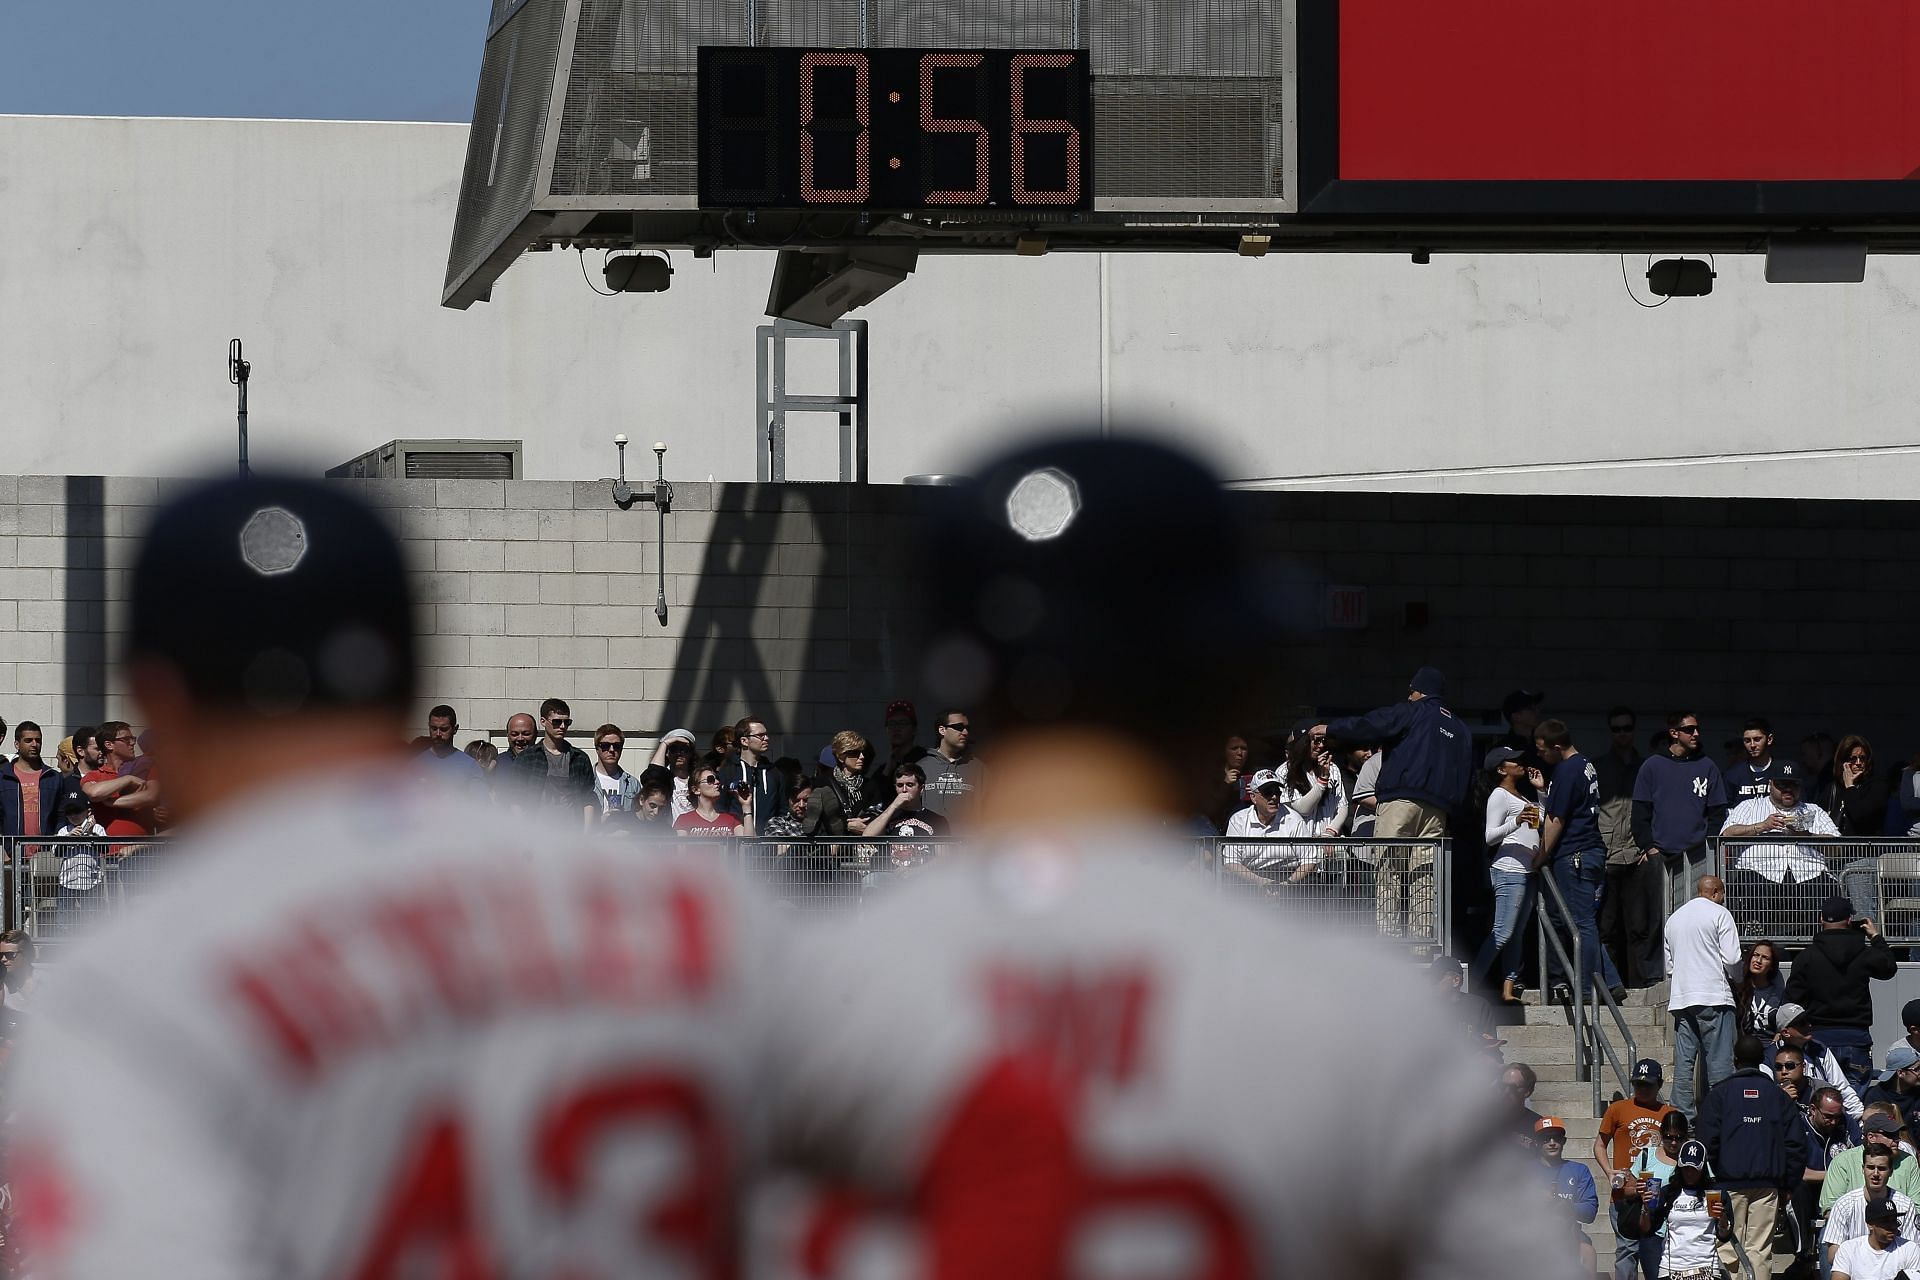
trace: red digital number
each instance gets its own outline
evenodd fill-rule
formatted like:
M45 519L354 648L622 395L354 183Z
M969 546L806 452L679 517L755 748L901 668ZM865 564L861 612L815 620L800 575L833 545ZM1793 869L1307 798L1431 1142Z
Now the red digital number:
M586 1168L599 1147L627 1132L664 1125L683 1138L688 1155L685 1179L652 1203L636 1206L635 1241L651 1256L667 1250L685 1259L691 1274L718 1280L733 1275L728 1232L728 1153L722 1125L699 1087L682 1079L642 1072L619 1074L590 1081L555 1100L536 1120L529 1156L539 1186L565 1209L581 1208L591 1197ZM479 1221L473 1188L477 1177L463 1120L451 1112L438 1112L421 1126L410 1150L401 1159L360 1262L348 1273L357 1280L394 1280L428 1273L446 1280L495 1280L503 1266ZM580 1280L592 1272L574 1265L559 1273ZM648 1262L643 1256L618 1272L633 1275Z
M863 203L869 199L871 189L869 94L870 79L869 62L865 55L855 52L811 52L801 57L799 73L801 96L800 129L801 172L801 197L806 203ZM848 188L818 188L815 176L815 130L817 122L815 74L822 67L852 67L855 72L855 185ZM828 117L824 123L833 126L830 132L846 132L845 122Z
M929 191L924 198L926 204L947 205L983 205L989 200L989 134L980 120L972 118L944 118L933 115L933 83L935 70L941 68L978 68L984 65L983 54L928 54L921 58L919 77L919 107L921 128L926 133L974 134L975 182L971 189Z
M1065 53L1015 55L1011 60L1013 137L1012 192L1016 204L1069 205L1079 202L1081 190L1081 134L1070 121L1054 119L1030 119L1025 112L1025 74L1027 70L1072 66L1076 55ZM1026 183L1026 138L1036 134L1060 134L1066 137L1066 187L1060 190L1031 190Z

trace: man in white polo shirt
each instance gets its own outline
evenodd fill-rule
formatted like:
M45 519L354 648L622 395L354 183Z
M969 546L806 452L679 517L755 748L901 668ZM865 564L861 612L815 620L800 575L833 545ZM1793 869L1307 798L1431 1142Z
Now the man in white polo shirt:
M1733 1073L1732 1048L1737 1029L1731 977L1741 960L1738 933L1732 916L1724 906L1725 886L1718 876L1704 874L1696 882L1696 896L1677 909L1666 922L1664 944L1665 968L1670 980L1669 1010L1675 1025L1675 1074L1672 1102L1693 1120L1696 1115L1696 1074L1703 1061L1709 1090Z
M1805 801L1805 777L1794 762L1776 760L1770 773L1768 794L1743 801L1728 812L1719 835L1735 843L1737 858L1729 877L1732 887L1733 907L1738 919L1756 921L1759 932L1776 932L1788 927L1799 929L1814 916L1824 898L1840 889L1822 853L1816 848L1788 842L1797 836L1838 837L1839 831L1823 808Z
M1266 839L1296 834L1298 829L1289 822L1291 810L1282 802L1283 784L1276 771L1264 769L1255 773L1249 784L1250 805L1234 813L1229 819L1225 840L1240 837L1259 838L1257 843L1237 844L1223 842L1221 849L1227 874L1265 888L1281 883L1297 884L1303 882L1314 872L1320 846Z

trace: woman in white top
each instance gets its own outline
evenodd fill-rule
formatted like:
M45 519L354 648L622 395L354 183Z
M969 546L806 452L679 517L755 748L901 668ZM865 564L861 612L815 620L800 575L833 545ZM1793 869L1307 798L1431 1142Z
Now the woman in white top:
M1660 1186L1653 1180L1642 1181L1642 1213L1639 1225L1642 1240L1665 1228L1665 1245L1662 1249L1659 1276L1676 1280L1704 1280L1722 1275L1715 1245L1732 1237L1731 1220L1726 1214L1723 1199L1711 1204L1708 1199L1707 1159L1705 1146L1698 1140L1690 1140L1681 1145L1674 1181Z
M1491 860L1489 872L1495 899L1494 924L1473 965L1473 980L1476 988L1489 981L1497 967L1502 980L1502 1000L1511 1004L1518 999L1526 927L1534 909L1538 889L1531 863L1540 843L1539 808L1532 798L1521 753L1510 746L1495 747L1485 759L1485 767L1496 775L1497 784L1488 797L1485 824L1485 840Z
M1283 819L1287 834L1311 837L1319 836L1338 838L1344 831L1349 812L1345 781L1325 743L1324 733L1306 733L1297 738L1288 750L1286 764L1279 772L1282 787Z

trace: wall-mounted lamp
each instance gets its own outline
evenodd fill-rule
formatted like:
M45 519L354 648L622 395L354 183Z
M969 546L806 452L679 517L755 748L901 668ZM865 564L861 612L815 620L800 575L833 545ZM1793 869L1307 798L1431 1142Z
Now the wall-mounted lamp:
M656 442L653 448L656 458L656 484L651 492L636 492L627 481L625 471L625 452L629 441L626 434L620 433L613 438L618 454L618 476L612 483L612 500L623 510L629 510L635 502L653 502L658 518L658 582L655 615L661 625L666 626L668 615L664 586L665 517L671 510L672 486L664 477L664 458L667 448L664 442Z

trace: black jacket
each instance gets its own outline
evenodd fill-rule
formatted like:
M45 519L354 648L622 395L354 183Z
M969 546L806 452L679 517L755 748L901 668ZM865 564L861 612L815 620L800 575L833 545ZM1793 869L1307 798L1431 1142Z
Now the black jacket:
M1700 1104L1696 1135L1705 1145L1717 1187L1728 1189L1791 1189L1799 1183L1806 1165L1805 1125L1799 1108L1773 1080L1755 1067L1739 1070L1708 1092Z
M64 805L69 796L83 795L79 779L49 767L45 768L38 778L39 804L39 830L29 832L22 829L25 811L23 787L10 764L0 771L0 832L13 836L35 836L56 834L64 824Z
M740 756L734 755L720 765L716 771L721 780L722 794L719 809L737 816L744 816L744 811L734 787L744 778L753 783L755 824L757 828L774 816L786 812L788 796L784 776L764 759L758 766L747 766Z
M566 744L568 765L565 778L549 777L546 752L543 743L537 742L519 757L503 757L496 765L510 765L518 788L517 801L535 808L557 807L570 810L576 819L580 809L597 803L592 761L585 752L570 743Z
M1896 974L1897 963L1883 936L1870 939L1858 929L1822 929L1793 964L1786 990L1787 999L1804 1007L1811 1013L1816 1027L1871 1029L1873 1013L1869 981L1890 979Z
M1327 736L1349 744L1385 743L1389 746L1376 787L1376 798L1383 803L1397 799L1410 799L1428 803L1450 811L1460 806L1467 794L1473 770L1473 751L1470 728L1434 697L1398 703L1372 711L1365 716L1338 719L1328 724Z

